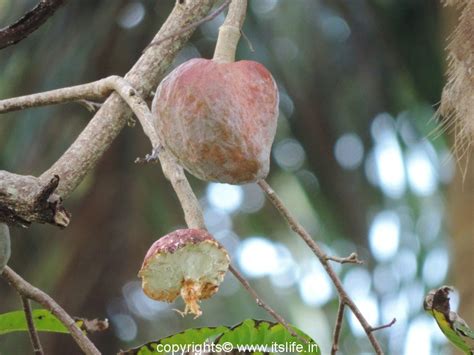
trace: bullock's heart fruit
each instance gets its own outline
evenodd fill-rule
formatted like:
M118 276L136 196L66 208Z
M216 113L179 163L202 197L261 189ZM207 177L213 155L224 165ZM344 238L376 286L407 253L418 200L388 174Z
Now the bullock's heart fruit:
M271 146L273 142L277 126L279 96L275 82L269 71L262 65L253 61L242 61L227 63L204 59L192 59L179 66L164 79L157 89L152 106L157 131L163 144L178 160L182 166L195 176L206 181L215 181L223 183L240 184L257 181L266 177L269 170Z

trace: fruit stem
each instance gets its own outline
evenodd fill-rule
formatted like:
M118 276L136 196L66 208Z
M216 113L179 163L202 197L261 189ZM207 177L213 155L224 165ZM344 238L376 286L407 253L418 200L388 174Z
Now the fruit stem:
M213 58L214 61L231 63L235 61L235 56L237 47L241 34L241 29L245 18L247 7L247 0L232 0L230 4L228 13L223 24L219 29L219 33Z

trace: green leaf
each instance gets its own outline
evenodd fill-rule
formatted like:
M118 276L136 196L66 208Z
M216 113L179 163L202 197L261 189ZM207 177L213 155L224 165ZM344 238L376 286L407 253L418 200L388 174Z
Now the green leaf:
M212 342L219 345L230 344L236 349L241 346L256 346L267 347L267 350L272 350L276 353L302 353L307 354L320 355L320 350L315 341L299 329L292 327L300 337L293 337L281 324L265 321L248 319L237 325L232 327L221 326L213 328L196 328L188 329L183 332L148 343L136 348L121 352L122 355L150 355L165 354L167 353L157 351L157 345L162 344L189 345L193 344L198 345L208 342ZM247 348L246 350L251 351L255 354L262 354L258 350L264 350L256 348L251 349ZM175 349L180 354L184 349ZM226 352L231 349L225 348ZM188 349L185 351L190 351L194 349Z
M300 330L293 326L292 327L296 333L301 338L295 337L280 324L271 322L248 319L233 328L218 338L218 343L221 344L228 342L236 346L249 346L254 345L265 346L276 353L299 353L319 355L320 351L319 347L313 339Z
M35 326L38 331L62 333L69 333L68 329L53 315L48 310L42 309L37 309L32 311L33 318ZM14 311L8 313L0 314L0 335L20 331L28 331L28 328L24 312L22 311Z
M214 338L223 333L228 331L228 328L222 326L218 327L214 327L196 328L188 329L182 332L154 341L148 343L136 348L121 352L121 354L132 354L145 355L166 354L166 352L158 352L156 349L158 344L174 344L178 345L199 344L203 344L208 338Z

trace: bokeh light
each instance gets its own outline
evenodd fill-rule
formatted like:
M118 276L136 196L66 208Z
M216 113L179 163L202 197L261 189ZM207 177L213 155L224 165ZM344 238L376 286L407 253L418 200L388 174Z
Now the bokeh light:
M235 185L215 183L210 183L207 188L207 194L209 202L213 208L222 210L229 213L236 211L240 206L242 202L243 198L243 194L242 187Z
M363 158L364 150L362 142L360 138L356 134L352 133L348 133L343 135L337 140L335 145L334 152L336 158L338 162L342 167L346 169L351 170L355 169L360 166Z
M130 315L126 314L115 314L110 318L114 331L119 338L124 341L132 341L136 337L138 329L135 321Z
M387 196L394 198L399 198L404 194L406 186L405 171L402 151L395 134L394 123L392 118L387 114L379 114L374 120L371 126L371 132L375 142L374 153L374 160L377 176L377 181L379 186Z
M286 170L290 171L294 171L300 168L304 162L305 156L304 150L299 142L293 139L284 139L276 144L273 150L273 155L279 166Z
M406 158L407 170L407 176L409 184L413 192L418 195L423 196L431 195L437 188L437 179L435 170L433 165L424 149L423 145L417 145L409 150Z
M371 224L369 234L369 241L372 252L375 258L380 261L386 261L392 258L397 251L400 238L400 220L397 214L392 211L384 211L377 214Z
M299 283L299 292L301 297L305 303L311 306L319 307L327 303L333 295L332 285L328 276L320 265L313 261L308 269L304 268L303 274Z
M128 29L135 27L141 23L145 15L145 8L143 4L139 1L131 1L123 8L119 14L117 19L117 23L123 28Z
M438 286L442 283L446 276L448 271L449 259L448 251L446 250L446 246L435 248L429 251L426 257L424 262L422 271L423 279L428 287L433 287Z
M278 268L278 252L273 243L264 237L254 236L256 237L250 237L246 239L240 244L238 252L238 263L244 274L252 278L256 278L269 275Z

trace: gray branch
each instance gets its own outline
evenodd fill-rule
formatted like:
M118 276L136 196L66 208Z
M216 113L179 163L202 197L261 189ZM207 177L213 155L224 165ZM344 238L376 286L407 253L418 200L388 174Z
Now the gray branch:
M68 226L70 216L62 205L62 199L67 197L79 184L100 158L132 117L132 112L127 103L116 93L110 93L118 88L115 86L117 77L111 77L93 83L0 101L0 113L75 100L104 98L111 94L75 141L59 159L46 171L40 177L16 175L5 171L0 171L0 221L10 225L27 226L33 222L48 223L62 227ZM147 48L125 77L126 82L137 91L137 95L128 93L127 98L133 101L133 96L148 97L155 88L174 58L191 36L192 31L178 35L173 41L162 42L158 45ZM183 28L202 19L217 0L189 0L182 3L178 1L169 17L152 41L158 41L162 38L178 32ZM150 136L151 130L142 122L146 134ZM118 92L123 96L124 92Z
M69 224L70 214L64 209L61 198L55 191L59 183L59 176L53 176L50 180L43 183L36 177L13 174L6 171L0 171L0 221L9 225L27 227L33 222L42 223L49 223L61 227L65 227Z
M57 193L65 197L74 190L88 172L94 167L98 160L108 148L132 116L132 111L124 101L114 92L105 102L76 140L51 168L40 176L41 181L49 180L52 176L57 175L61 178ZM150 92L156 88L160 80L176 55L193 33L189 32L171 41L164 42L157 46L149 47L125 76L126 81L137 90L139 95L146 98L150 96ZM216 0L188 0L182 4L178 1L171 14L153 40L156 41L163 37L176 32L206 15Z

